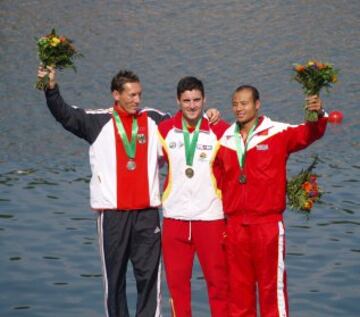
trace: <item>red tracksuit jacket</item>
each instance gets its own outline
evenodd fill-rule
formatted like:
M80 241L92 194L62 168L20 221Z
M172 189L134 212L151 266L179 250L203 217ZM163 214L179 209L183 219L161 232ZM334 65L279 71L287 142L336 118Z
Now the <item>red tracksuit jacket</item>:
M254 132L255 134L249 143L243 173L247 176L247 181L244 185L239 182L240 168L237 157L234 133L236 123L232 124L225 132L220 141L220 146L217 153L215 165L218 170L217 176L218 186L222 192L224 212L229 216L237 216L240 222L246 224L262 223L282 220L282 214L286 207L286 163L290 154L305 148L318 139L323 136L326 128L327 118L321 118L318 122L312 123L308 122L300 125L292 125L273 121L267 117L263 116L259 118L259 123Z

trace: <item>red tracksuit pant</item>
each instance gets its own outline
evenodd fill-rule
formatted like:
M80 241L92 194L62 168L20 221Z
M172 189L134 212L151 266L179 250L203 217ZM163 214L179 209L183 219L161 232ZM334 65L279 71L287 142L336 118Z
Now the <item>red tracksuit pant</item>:
M206 281L211 312L212 317L228 317L228 276L224 246L224 239L225 225L224 220L208 221L186 221L164 218L163 225L163 234L162 238L163 256L167 282L168 287L171 299L172 313L173 317L191 317L191 281L193 264L195 253L197 254Z
M226 246L230 280L230 317L256 317L256 285L258 289L260 313L262 317L288 317L288 306L286 280L285 264L284 260L285 254L285 236L283 222L279 222L245 225L237 222L235 217L229 217L227 224L227 233Z

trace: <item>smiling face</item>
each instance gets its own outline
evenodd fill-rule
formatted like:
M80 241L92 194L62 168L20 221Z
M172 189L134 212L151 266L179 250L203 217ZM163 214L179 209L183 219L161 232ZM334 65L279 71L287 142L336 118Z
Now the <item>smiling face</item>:
M113 97L115 101L121 109L129 114L135 114L138 110L140 106L141 99L142 93L142 88L140 83L138 82L133 82L129 83L126 83L123 85L123 89L120 93L117 89L112 92Z
M254 99L253 92L249 89L243 89L234 93L232 100L232 107L234 115L237 121L243 125L252 124L256 119L258 115L258 111L260 107L260 101Z
M184 118L190 126L195 126L197 122L202 115L205 103L205 99L201 91L197 89L187 90L181 93L180 97L176 100L183 114Z

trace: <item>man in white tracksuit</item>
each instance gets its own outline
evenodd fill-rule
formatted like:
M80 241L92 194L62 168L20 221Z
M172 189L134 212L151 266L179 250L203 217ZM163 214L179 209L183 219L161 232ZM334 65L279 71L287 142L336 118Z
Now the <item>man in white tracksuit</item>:
M212 126L203 112L205 97L203 85L201 81L193 77L185 77L179 81L177 91L177 101L181 110L173 117L160 123L158 127L165 159L168 164L168 173L162 200L164 216L162 242L164 263L173 316L180 317L191 317L191 279L194 256L197 254L207 285L212 317L227 317L228 292L227 271L223 242L225 227L224 217L221 200L214 176L212 165L217 142L228 126L223 120Z

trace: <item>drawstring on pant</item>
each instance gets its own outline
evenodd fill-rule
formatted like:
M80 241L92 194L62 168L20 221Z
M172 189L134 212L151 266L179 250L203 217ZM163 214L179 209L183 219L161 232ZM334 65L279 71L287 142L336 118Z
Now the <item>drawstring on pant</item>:
M188 241L191 241L192 235L192 228L191 221L189 221L189 230Z

